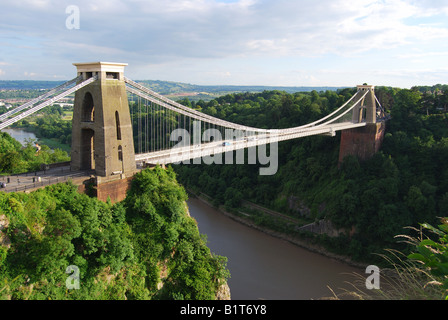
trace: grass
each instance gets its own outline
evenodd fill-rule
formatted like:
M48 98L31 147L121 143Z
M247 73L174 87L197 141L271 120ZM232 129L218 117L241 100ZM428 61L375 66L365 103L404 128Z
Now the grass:
M62 116L63 121L64 120L71 121L73 117L73 111L70 111L64 110L64 112Z
M399 251L391 249L387 249L385 254L380 255L390 267L386 268L380 270L380 289L368 290L366 284L367 275L353 274L354 280L350 284L353 290L343 290L340 294L336 294L334 290L330 289L334 295L330 299L340 300L345 299L370 300L442 300L446 299L447 293L443 286L443 275L441 278L434 276L429 268L419 261L409 259L407 255ZM420 233L420 237L414 237L406 235L399 235L395 238L402 238L406 240L402 241L414 247L423 240L422 231L412 228Z
M391 268L385 268L380 270L380 289L367 289L366 282L368 274L363 275L355 273L353 275L354 280L348 284L352 286L352 290L344 289L341 294L337 294L332 290L334 296L333 299L342 300L350 299L361 300L443 300L443 291L440 287L440 282L436 279L427 271L421 268L417 263L402 259L402 253L392 250L385 250L389 253L382 255L387 261L391 263Z
M60 149L63 151L65 151L70 154L71 148L69 145L65 144L63 144L54 139L48 138L39 138L38 141L39 144L46 145L52 149Z

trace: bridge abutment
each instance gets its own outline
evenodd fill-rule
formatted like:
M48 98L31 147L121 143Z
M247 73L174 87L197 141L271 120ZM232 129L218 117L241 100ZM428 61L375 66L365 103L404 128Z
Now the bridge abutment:
M355 156L362 161L370 158L379 151L385 134L386 122L379 122L377 123L367 123L366 126L362 127L345 130L341 131L341 137L339 155L339 166L345 157L349 155Z
M127 192L130 188L133 177L124 177L126 178L110 181L103 182L96 180L94 187L94 196L99 200L105 202L110 199L112 203L118 202L124 200L126 197Z

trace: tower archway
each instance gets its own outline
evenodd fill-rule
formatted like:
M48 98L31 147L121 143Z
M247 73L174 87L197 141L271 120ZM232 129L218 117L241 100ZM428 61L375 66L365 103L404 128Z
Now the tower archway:
M82 102L82 122L94 122L95 119L94 114L94 103L92 95L90 92L86 92Z
M81 134L81 170L95 170L95 134L94 130L90 129L82 129Z

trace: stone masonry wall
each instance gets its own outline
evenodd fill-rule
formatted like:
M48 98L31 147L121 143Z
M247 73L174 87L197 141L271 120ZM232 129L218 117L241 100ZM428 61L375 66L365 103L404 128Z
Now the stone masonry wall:
M370 158L379 151L384 137L385 129L385 122L379 123L370 123L363 127L346 130L342 131L341 136L339 159L339 165L347 155L352 155L357 157L361 160L366 160Z
M118 202L124 200L126 196L126 193L130 188L133 177L128 177L128 178L116 180L99 184L95 187L96 191L96 196L99 200L104 202L106 201L109 196L112 202L113 203Z

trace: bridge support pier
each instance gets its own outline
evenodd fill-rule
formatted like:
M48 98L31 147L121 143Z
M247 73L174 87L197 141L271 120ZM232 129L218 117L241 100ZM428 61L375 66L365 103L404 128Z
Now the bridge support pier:
M100 177L115 180L117 175L128 174L136 170L131 120L123 73L125 64L117 63L96 62L92 63L75 63L79 75L86 79L97 75L99 79L76 91L72 124L72 141L71 164L73 170L94 170L96 175Z
M377 123L367 123L366 126L342 131L341 134L341 138L339 156L339 166L345 157L349 155L355 156L362 161L370 158L379 151L385 134L386 122L379 122Z
M136 167L131 120L124 78L124 67L128 64L104 62L93 62L91 63L73 63L77 68L78 76L82 76L83 80L96 76L97 80L76 91L75 96L72 131L71 169L76 170L87 170L96 172L89 183L89 189L99 200L106 201L109 196L113 202L124 200L133 175L137 171Z
M134 176L127 177L123 177L119 179L113 180L107 179L107 181L103 181L100 177L97 176L83 181L78 181L78 193L85 194L91 197L95 197L99 200L105 202L110 199L112 203L120 202L126 198L127 192L130 189L133 177Z
M97 180L94 187L95 191L95 195L98 200L105 202L110 198L112 203L118 202L124 200L127 192L130 188L133 177L127 177L125 178L106 182L102 183Z

